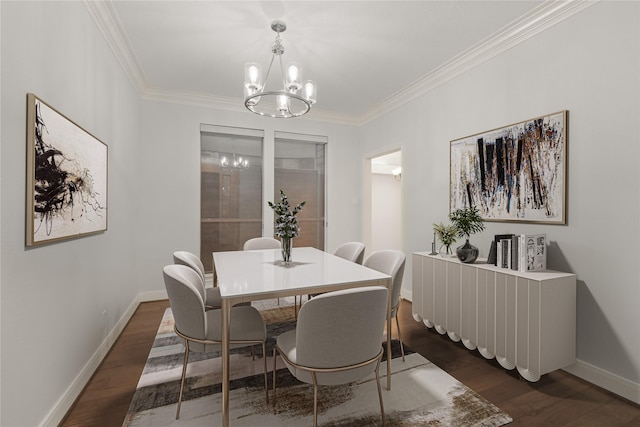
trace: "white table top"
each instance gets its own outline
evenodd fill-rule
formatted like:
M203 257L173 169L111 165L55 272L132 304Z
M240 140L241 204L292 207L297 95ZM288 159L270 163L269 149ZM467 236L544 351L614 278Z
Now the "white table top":
M311 247L293 248L291 265L284 265L281 260L281 251L277 249L245 251L213 252L213 257L218 283L222 297L247 301L277 297L322 292L349 287L380 285L387 287L390 276Z

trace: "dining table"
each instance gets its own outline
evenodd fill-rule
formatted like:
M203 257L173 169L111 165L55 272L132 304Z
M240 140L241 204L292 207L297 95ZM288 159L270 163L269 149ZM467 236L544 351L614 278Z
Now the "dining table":
M387 310L387 332L386 336L387 364L387 389L391 390L391 297L392 278L388 275L312 247L294 247L290 263L283 263L280 249L213 252L214 283L220 288L222 300L222 426L229 427L230 357L229 353L230 323L231 307L239 303L283 297L314 294L350 288L369 286L383 286L389 289L389 300Z

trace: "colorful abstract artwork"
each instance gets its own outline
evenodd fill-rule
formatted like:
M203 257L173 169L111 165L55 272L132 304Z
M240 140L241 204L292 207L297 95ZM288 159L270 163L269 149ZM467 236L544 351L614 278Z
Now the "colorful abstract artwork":
M28 96L27 121L27 194L26 245L31 246L101 232L107 230L107 146L31 93Z
M501 128L451 141L450 150L450 211L476 205L485 221L512 221L566 224L565 190L566 184L567 120L568 110L535 118Z

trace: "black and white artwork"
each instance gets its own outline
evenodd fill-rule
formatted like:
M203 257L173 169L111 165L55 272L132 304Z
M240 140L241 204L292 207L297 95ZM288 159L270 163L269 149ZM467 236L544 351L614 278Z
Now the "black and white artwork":
M108 150L106 145L34 95L28 94L27 125L27 192L26 245L30 246L102 232L107 229L107 208Z
M450 142L450 210L477 206L484 221L512 221L557 224L566 224L565 196L567 159L567 111L565 110L456 140Z

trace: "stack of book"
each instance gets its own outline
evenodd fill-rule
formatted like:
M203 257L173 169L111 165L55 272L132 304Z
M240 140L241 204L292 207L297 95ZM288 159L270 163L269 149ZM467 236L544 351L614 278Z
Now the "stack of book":
M546 234L521 235L509 234L504 234L500 235L495 235L489 253L488 262L500 267L524 272L546 270Z

